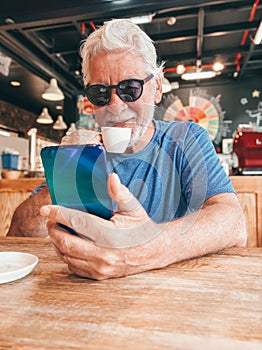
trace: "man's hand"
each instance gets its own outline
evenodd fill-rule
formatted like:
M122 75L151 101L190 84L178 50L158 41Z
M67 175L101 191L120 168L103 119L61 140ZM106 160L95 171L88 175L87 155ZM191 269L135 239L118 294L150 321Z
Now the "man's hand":
M149 218L145 210L127 188L121 184L117 174L110 174L108 181L108 187L109 193L113 200L117 203L118 209L110 220L104 220L94 215L70 209L57 206L43 206L40 211L41 215L49 219L48 226L48 231L51 238L57 249L59 254L68 265L70 270L81 276L97 279L102 279L122 276L143 271L150 268L150 262L155 252L152 243L160 232L162 226L155 223ZM58 227L57 222L61 223L73 229L82 235L85 235L88 239L83 239L70 234Z
M79 145L88 144L102 144L101 139L101 134L92 130L80 129L73 132L69 135L64 136L61 141L60 145L71 145L75 144Z

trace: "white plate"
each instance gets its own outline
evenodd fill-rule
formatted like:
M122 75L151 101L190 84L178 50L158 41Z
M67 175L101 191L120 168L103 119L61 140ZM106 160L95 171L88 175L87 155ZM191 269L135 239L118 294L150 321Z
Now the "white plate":
M26 253L20 252L0 252L0 284L11 282L24 277L30 273L34 268L38 262L38 257L34 255Z

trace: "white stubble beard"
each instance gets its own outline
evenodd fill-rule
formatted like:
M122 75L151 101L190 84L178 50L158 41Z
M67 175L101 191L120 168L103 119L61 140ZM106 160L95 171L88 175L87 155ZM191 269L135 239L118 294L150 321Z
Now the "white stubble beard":
M134 147L143 137L149 125L144 126L142 125L137 125L135 129L134 134L132 134L132 138L130 140L128 147Z
M149 109L146 114L150 116L149 119L145 118L146 122L143 124L137 124L131 139L128 147L133 147L140 141L141 141L147 130L152 122L154 115L155 110L155 106L153 105L148 105Z

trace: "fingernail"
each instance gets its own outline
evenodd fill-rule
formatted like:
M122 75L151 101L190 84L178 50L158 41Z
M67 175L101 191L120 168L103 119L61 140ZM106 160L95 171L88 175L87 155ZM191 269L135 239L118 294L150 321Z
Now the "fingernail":
M115 184L120 191L122 188L122 184L119 177L116 173L112 173L112 175L114 178Z

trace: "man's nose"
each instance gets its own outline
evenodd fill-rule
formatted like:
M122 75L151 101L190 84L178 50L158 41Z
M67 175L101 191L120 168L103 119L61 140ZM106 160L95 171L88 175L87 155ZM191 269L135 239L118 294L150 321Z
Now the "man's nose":
M118 96L115 89L112 89L111 92L111 98L109 103L107 106L107 110L112 113L115 114L119 114L124 110L127 108L127 104Z
M109 103L110 105L114 104L125 103L125 102L121 100L121 98L117 95L116 90L114 87L112 90L111 88L111 98Z

